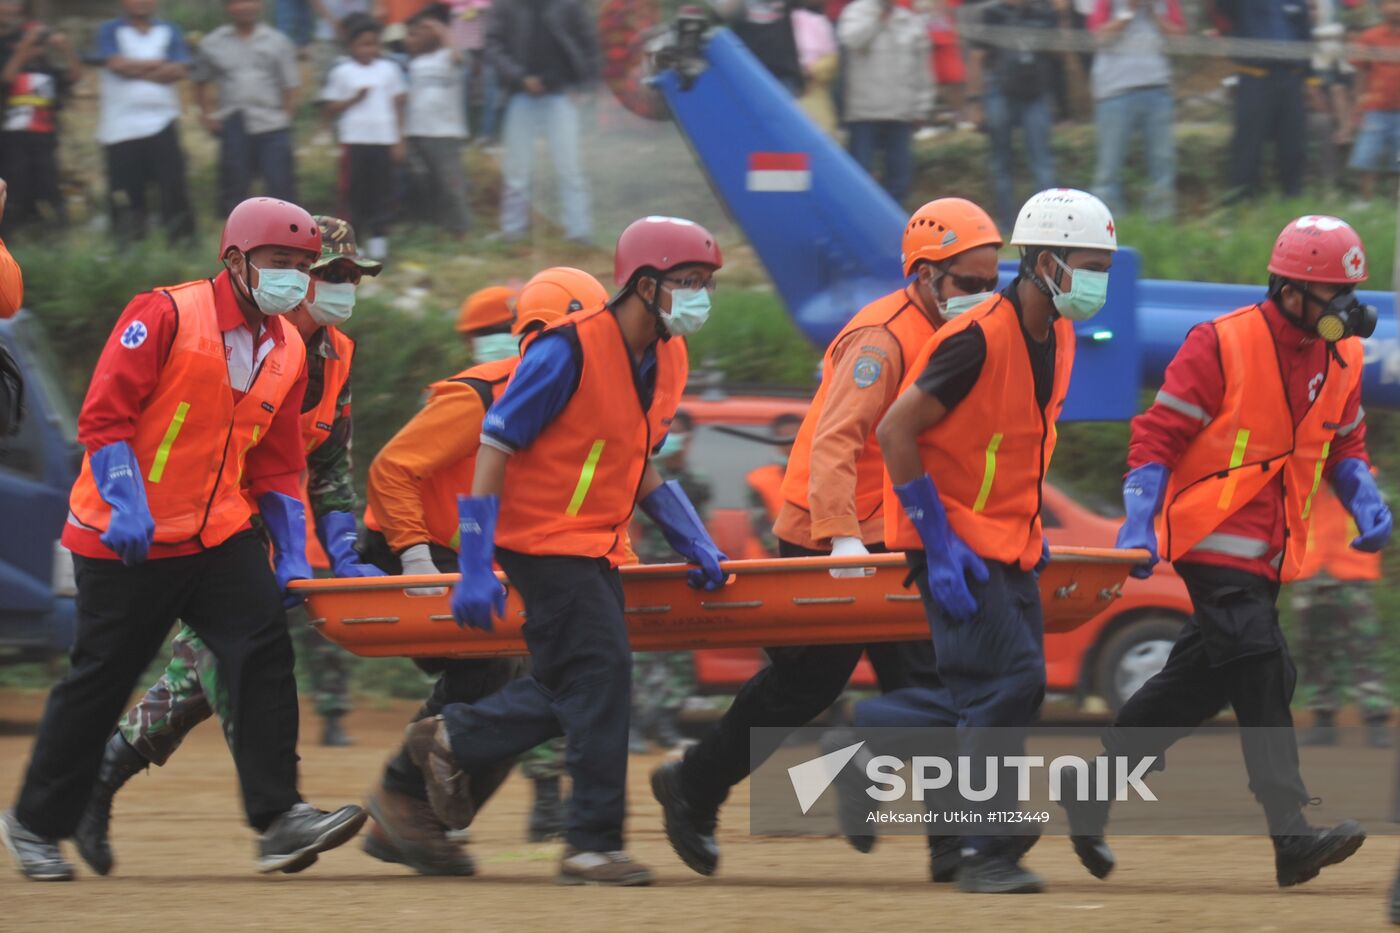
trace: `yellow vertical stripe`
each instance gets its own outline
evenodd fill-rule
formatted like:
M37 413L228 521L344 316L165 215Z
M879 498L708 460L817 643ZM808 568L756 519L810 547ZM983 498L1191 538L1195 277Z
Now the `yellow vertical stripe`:
M605 441L600 439L594 442L584 464L576 487L566 510L566 514L572 517L577 515L583 504L593 481L598 463L605 445Z
M980 490L973 507L974 513L979 513L983 511L992 488L996 471L996 457L999 446L1003 438L1003 433L997 433L992 436L985 452L985 461L984 474Z
M1306 498L1300 517L1306 522L1309 518L1314 498L1319 489L1321 484L1324 467L1330 452L1330 440L1323 443L1320 455L1315 466L1312 486Z
M147 477L149 482L154 483L161 482L170 455L171 449L181 430L190 406L187 402L182 401L177 406L176 410L159 446Z
M1217 505L1220 510L1225 510L1229 508L1238 484L1238 475L1234 472L1243 464L1251 431L1242 428L1237 431L1234 448L1231 455L1228 468L1230 472L1222 489Z
M261 432L261 425L254 425L252 429L251 442L239 453L238 468L238 475L237 480L241 486L244 473L246 455L250 449L258 443Z

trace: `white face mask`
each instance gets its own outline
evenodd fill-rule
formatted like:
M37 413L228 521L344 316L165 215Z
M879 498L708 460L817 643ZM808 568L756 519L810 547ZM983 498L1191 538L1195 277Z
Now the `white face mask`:
M949 321L974 308L994 296L995 292L982 292L975 294L950 297L942 306L942 315L944 319Z
M342 324L350 319L356 300L356 286L352 283L335 283L317 282L314 301L308 302L307 307L309 314L316 323L322 326L334 326Z
M472 338L472 354L474 362L480 363L491 362L512 357L518 355L519 351L518 337L509 333L501 333L480 336Z

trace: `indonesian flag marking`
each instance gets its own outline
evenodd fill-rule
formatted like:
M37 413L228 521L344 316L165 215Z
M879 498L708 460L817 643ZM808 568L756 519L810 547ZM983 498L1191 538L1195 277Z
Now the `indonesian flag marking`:
M756 152L748 155L747 190L757 192L803 192L811 189L811 175L808 155L802 152L780 153L775 152L761 153Z

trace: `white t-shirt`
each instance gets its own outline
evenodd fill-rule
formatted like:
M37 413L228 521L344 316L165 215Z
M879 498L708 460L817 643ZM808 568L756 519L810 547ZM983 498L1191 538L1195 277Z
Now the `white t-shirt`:
M366 65L349 58L338 62L329 73L321 96L324 101L345 101L355 96L362 87L370 89L365 97L339 115L337 123L337 134L341 144L392 145L400 141L400 137L395 100L407 90L402 70L396 63L384 58L379 58Z
M180 99L176 85L122 76L104 67L100 73L100 106L96 137L98 144L107 145L155 136L180 116ZM190 59L180 31L175 25L156 19L144 33L127 21L120 19L104 23L97 37L97 55L104 60L113 57L141 60L155 60L188 63Z
M433 52L412 58L408 67L409 94L406 109L405 136L415 137L466 138L467 132L463 95L464 87L464 68L454 61L452 49L443 48Z

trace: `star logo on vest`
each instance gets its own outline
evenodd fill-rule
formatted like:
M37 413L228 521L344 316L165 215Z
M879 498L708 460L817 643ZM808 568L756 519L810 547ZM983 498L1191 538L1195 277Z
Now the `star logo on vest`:
M1364 253L1360 245L1353 245L1343 256L1343 268L1348 279L1357 280L1365 278L1366 274L1366 262Z
M121 344L128 349L136 349L144 343L148 336L148 329L141 321L135 321L128 326L120 337Z

